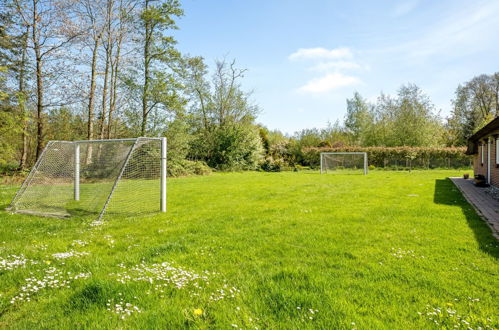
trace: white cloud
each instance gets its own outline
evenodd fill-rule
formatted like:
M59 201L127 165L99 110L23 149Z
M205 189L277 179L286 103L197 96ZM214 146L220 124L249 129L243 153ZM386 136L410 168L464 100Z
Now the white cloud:
M289 60L299 60L303 59L307 60L321 60L319 59L335 60L347 58L351 58L353 56L352 52L349 48L345 47L341 47L333 49L328 49L320 47L314 48L301 48L297 50L297 51L288 56Z
M355 85L362 83L359 78L352 76L344 75L340 73L330 73L322 77L313 79L308 82L303 86L299 88L299 91L309 93L321 93L330 91L337 88Z
M354 61L331 61L329 62L321 62L317 64L310 68L313 71L317 71L321 72L335 70L356 70L365 68L365 67L358 63Z
M297 89L299 92L316 94L323 93L342 87L356 85L362 83L361 79L345 73L345 71L358 70L366 70L370 69L367 65L363 65L354 59L354 53L349 47L341 47L330 49L319 47L314 48L301 48L289 55L288 59L292 61L301 60L310 63L309 70L322 73L322 76L316 77L308 81L304 85Z
M406 1L398 3L394 8L392 12L392 16L397 17L403 16L409 13L415 9L418 5L419 4L419 0L408 0L410 1Z

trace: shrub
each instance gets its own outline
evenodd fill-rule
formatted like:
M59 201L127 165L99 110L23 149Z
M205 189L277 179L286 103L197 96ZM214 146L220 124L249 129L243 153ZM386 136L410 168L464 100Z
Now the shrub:
M294 171L296 172L304 170L309 170L312 168L305 166L303 166L299 164L296 164L294 167Z
M217 129L214 134L213 144L210 148L211 154L207 159L208 164L212 167L222 171L241 170L253 170L257 169L263 150L261 141L258 130L254 126L233 125L222 127Z
M205 164L205 163L201 161L182 160L178 160L173 162L169 162L167 167L168 175L174 177L194 175L208 175L212 173L212 169Z
M23 182L29 172L29 169L21 170L19 168L18 164L8 164L4 165L0 165L0 184L18 184Z
M282 159L275 159L272 157L266 157L262 163L260 165L260 169L267 172L280 172L282 167L284 167L285 163Z
M212 173L212 169L203 162L199 161L195 162L194 163L194 173L198 175L208 175Z

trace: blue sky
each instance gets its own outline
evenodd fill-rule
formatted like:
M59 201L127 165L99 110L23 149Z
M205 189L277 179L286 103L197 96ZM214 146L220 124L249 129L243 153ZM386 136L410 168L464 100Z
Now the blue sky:
M262 111L257 120L269 128L291 133L304 128L321 127L344 117L346 110L345 99L357 91L370 100L375 100L379 93L394 94L401 84L415 83L428 94L443 117L449 114L456 86L478 74L499 72L499 0L481 1L427 1L419 0L393 1L245 0L182 0L185 16L179 20L180 31L176 33L179 49L189 54L203 56L211 66L218 57L235 58L239 67L248 69L242 85L247 90L253 90L253 99Z

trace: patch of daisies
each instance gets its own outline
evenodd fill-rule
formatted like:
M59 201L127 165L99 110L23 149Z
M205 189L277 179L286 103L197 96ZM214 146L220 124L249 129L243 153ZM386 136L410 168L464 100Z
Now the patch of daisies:
M149 283L151 287L146 294L156 294L162 297L166 290L172 289L181 290L186 289L192 297L199 296L199 292L209 286L210 279L218 275L218 273L206 271L199 273L168 262L149 264L141 263L128 268L123 264L117 265L124 270L118 273L113 273L109 275L113 277L120 283L125 284L132 282L142 282ZM239 289L224 283L221 289L217 289L210 294L209 300L212 302L219 301L226 298L235 298L239 293Z
M32 246L33 248L33 249L42 251L46 251L48 249L48 245L46 244L39 243L41 244L36 244Z
M59 259L76 258L88 255L90 254L87 252L80 252L72 250L69 250L71 251L56 253L52 254L52 257Z
M71 246L78 247L84 247L88 245L89 243L87 241L79 240L73 240L73 243L72 241Z
M203 256L207 257L206 256L210 257L217 253L217 250L221 250L222 248L222 246L218 247L203 247L199 249L200 250L194 253L197 255Z
M212 301L218 301L227 298L235 298L237 294L241 291L234 287L230 287L226 284L224 284L222 288L218 289L217 289L210 295L209 300Z
M66 272L51 266L50 268L46 269L42 277L37 277L33 276L25 279L25 284L20 289L20 293L11 299L11 303L14 304L17 302L30 301L33 295L48 289L69 288L72 282L79 279L85 279L90 277L92 273L78 273L74 274L71 272Z
M414 250L404 250L401 248L391 248L391 255L399 259L407 257L416 258L426 258L423 256L417 256Z
M418 315L425 318L439 327L445 328L466 329L495 329L493 325L494 321L490 318L478 318L472 315L467 315L460 313L454 308L452 303L447 303L445 307L426 305L426 309L422 312L418 312ZM468 297L469 303L473 304L479 302L479 298Z
M64 271L55 267L51 267L44 269L40 275L35 275L30 271L30 277L26 278L24 283L20 288L18 294L9 301L13 304L20 302L27 302L31 301L33 295L48 289L69 288L71 283L76 280L83 279L90 277L91 273L73 273L68 271ZM9 270L13 270L19 268L25 268L29 266L38 264L40 262L26 258L23 254L19 255L9 255L5 257L0 257L0 271ZM51 257L58 260L70 258L76 258L90 254L87 252L79 252L72 250L69 251L51 254ZM43 262L48 265L51 263L48 259ZM47 249L44 245L42 250Z
M109 246L109 247L114 248L115 246L115 241L111 235L104 235L103 237L107 242Z
M297 310L300 314L300 318L302 322L309 321L313 321L316 316L316 315L319 311L319 310L311 308L302 308L301 306L297 306Z
M200 287L202 282L207 282L208 278L206 274L205 275L196 273L183 268L174 266L168 262L162 262L164 263L148 265L144 263L138 264L120 273L115 274L117 281L123 284L130 282L148 282L159 287L164 287L168 286L180 289L189 286ZM120 264L121 269L125 267Z
M39 262L29 259L27 259L24 255L20 254L22 255L10 255L4 258L0 257L0 271L15 270L13 269L19 268L23 268L30 264L36 264Z
M148 264L144 262L129 267L119 263L120 272L108 274L121 284L127 284L133 282L141 282L149 284L150 288L145 292L164 298L170 290L185 290L192 298L206 294L210 303L214 303L222 300L235 298L241 292L236 287L228 285L224 280L219 288L210 287L210 280L220 283L219 273L206 271L198 272L167 262ZM89 252L81 252L71 249L65 252L53 253L47 256L58 261L59 265L46 268L34 273L30 272L28 276L24 281L15 296L10 299L10 304L16 304L30 302L40 293L51 290L68 289L72 287L73 282L90 278L93 275L89 272L74 273L61 269L66 259L87 256ZM142 313L142 309L135 305L132 301L127 301L120 293L118 298L108 299L106 310L116 315L121 319L125 319L136 314ZM0 257L0 270L9 270L34 264L38 264L38 262L28 259L23 255L10 255L4 258ZM70 244L74 248L87 246L88 242L80 240L75 240ZM115 240L108 234L104 238L110 246L114 246ZM45 264L50 265L51 261L45 260Z
M136 313L140 313L142 312L140 308L128 302L125 302L123 298L121 297L116 301L113 299L109 299L106 305L109 312L113 313L118 315L120 319L124 319ZM118 293L119 296L122 296L122 293Z

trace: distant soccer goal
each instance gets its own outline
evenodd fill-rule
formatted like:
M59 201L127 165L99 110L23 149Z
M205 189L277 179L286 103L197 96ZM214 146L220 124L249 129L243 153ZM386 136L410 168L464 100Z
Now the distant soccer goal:
M167 146L166 138L147 138L142 137L130 139L96 140L82 141L49 141L35 165L16 194L9 208L11 212L57 217L80 216L90 216L100 220L104 214L117 214L125 216L136 216L160 211L166 213L166 164Z
M324 152L320 154L320 156L321 174L336 171L342 171L352 173L362 173L367 176L368 170L368 160L366 152Z

